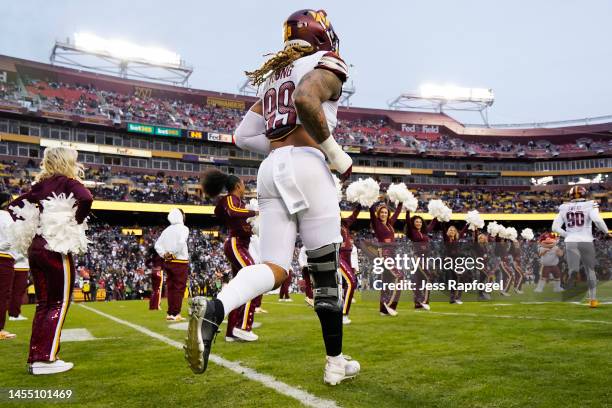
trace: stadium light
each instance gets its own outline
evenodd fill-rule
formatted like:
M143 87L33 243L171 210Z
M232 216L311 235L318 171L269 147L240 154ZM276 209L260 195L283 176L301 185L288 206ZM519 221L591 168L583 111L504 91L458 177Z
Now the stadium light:
M458 101L481 102L489 104L492 104L494 100L494 95L492 89L478 88L467 88L448 85L422 84L419 89L420 97L428 99L440 99L450 101Z
M141 61L153 64L157 64L170 66L179 68L181 65L181 56L175 53L158 47L145 47L122 40L116 39L105 39L90 33L80 32L74 34L75 47L87 52L108 55L115 58L128 61Z

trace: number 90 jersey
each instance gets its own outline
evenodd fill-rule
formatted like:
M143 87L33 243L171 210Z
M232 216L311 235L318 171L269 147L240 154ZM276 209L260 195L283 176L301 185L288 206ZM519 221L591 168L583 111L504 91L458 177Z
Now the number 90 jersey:
M297 114L293 100L293 93L303 77L309 72L315 69L325 69L335 73L342 82L346 81L348 74L347 66L337 54L329 51L318 51L318 52L299 58L289 65L270 75L258 92L261 99L266 129L266 137L272 141L283 140L301 123ZM336 126L337 122L338 99L323 102L322 106L331 134Z
M559 216L565 225L566 234L565 238L565 242L593 242L592 228L593 218L599 218L598 205L595 201L574 201L562 204L559 208Z

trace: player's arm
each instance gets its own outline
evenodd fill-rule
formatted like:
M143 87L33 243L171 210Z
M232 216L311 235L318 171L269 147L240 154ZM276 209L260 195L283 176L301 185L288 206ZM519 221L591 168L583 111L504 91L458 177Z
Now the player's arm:
M262 103L259 99L247 112L235 132L235 143L239 148L261 154L267 155L270 151L270 143L265 134L266 130L263 115Z
M167 250L164 244L166 237L166 235L168 235L167 229L165 229L160 235L156 242L155 243L154 248L157 253L160 257L164 258L167 252Z
M566 231L562 228L564 221L563 212L559 212L553 222L552 229L553 232L557 233L561 236L564 237L567 235Z
M602 232L607 235L609 234L608 229L608 228L605 222L602 218L597 207L595 205L591 210L589 214L590 217L592 221L597 227Z
M321 149L326 155L332 167L342 175L341 180L349 177L352 166L352 159L337 143L331 135L323 109L322 103L327 101L337 99L342 93L342 81L338 74L326 69L314 69L303 77L293 95L294 103L299 118L303 126L309 134L319 145Z

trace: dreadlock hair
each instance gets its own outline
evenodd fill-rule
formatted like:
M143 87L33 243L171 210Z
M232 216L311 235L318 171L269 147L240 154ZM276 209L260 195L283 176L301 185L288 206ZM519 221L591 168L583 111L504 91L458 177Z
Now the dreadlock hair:
M233 191L236 186L241 182L240 178L234 175L228 175L216 169L211 169L206 171L202 174L201 181L205 195L211 198L215 198L222 192L224 188L229 192Z
M245 73L250 80L253 86L257 86L265 82L269 75L273 74L286 67L296 60L311 53L315 49L311 46L306 46L294 44L287 46L284 50L280 51L275 54L266 54L265 56L274 55L266 61L259 69L252 71L245 71Z

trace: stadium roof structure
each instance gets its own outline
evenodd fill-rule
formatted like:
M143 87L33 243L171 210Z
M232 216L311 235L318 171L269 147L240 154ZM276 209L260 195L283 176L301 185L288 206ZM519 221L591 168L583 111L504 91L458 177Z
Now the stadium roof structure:
M423 84L419 90L403 93L387 103L390 109L399 110L424 111L431 111L442 113L445 111L474 111L479 112L485 125L489 126L487 109L494 103L494 95L492 89L474 88L465 88L453 86L441 86L429 84Z
M94 72L115 75L127 79L142 79L150 81L175 85L187 86L189 78L193 72L193 68L187 65L178 54L159 48L147 47L118 40L112 40L104 39L88 33L76 33L72 42L68 37L65 42L56 41L50 55L50 61L52 65L56 65L81 69L86 69Z

